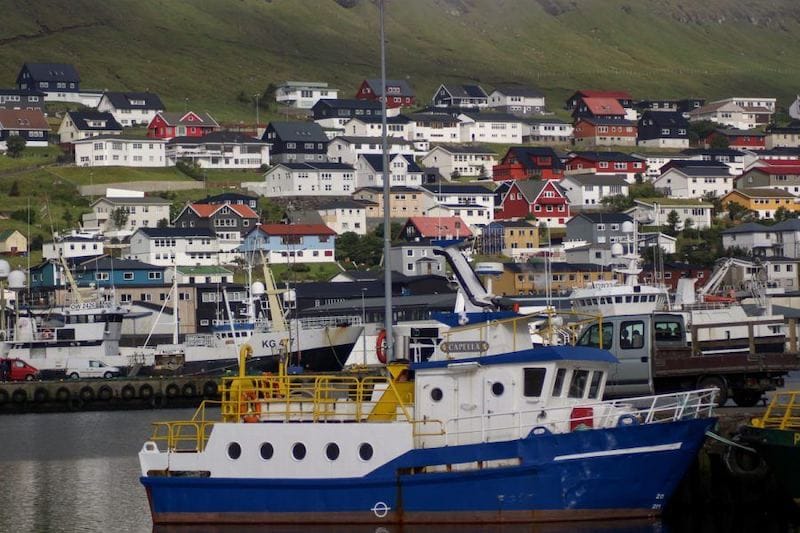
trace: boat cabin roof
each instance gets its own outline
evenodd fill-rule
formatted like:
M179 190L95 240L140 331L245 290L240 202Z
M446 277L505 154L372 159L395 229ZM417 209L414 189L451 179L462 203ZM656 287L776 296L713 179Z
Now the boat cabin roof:
M568 361L578 361L610 364L619 362L609 351L589 347L571 346L548 346L495 355L489 355L469 358L441 360L412 363L410 367L414 371L438 368L445 368L452 364L478 363L482 366L519 363L542 363Z

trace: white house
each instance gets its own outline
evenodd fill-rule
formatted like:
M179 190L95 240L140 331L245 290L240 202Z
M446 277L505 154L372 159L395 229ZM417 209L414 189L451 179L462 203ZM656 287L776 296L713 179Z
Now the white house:
M446 113L417 113L409 115L412 126L412 140L417 141L427 141L430 143L456 143L460 142L460 124L458 120L451 115Z
M492 176L492 169L497 163L497 154L484 146L476 145L450 145L434 146L421 160L422 167L431 168L436 168L442 176L448 178L456 173L461 176L488 177Z
M157 94L146 92L105 92L97 106L98 111L111 113L114 117L123 127L146 126L154 118L156 114L165 110L164 105Z
M780 232L776 232L770 227L757 223L752 222L739 225L721 232L723 245L724 248L739 248L755 256L770 256L775 255L776 246L779 242L779 238Z
M470 226L476 233L480 233L479 229L494 221L494 196L493 191L479 185L440 183L422 185L422 188L430 193L437 204L426 211L425 216L459 217Z
M174 165L179 160L187 161L202 168L225 169L256 169L269 163L270 151L268 142L240 133L224 131L216 131L200 137L190 137L184 136L172 138L166 145L166 156L170 165Z
M344 126L344 135L355 137L376 137L380 138L382 134L382 117L378 116L363 116L350 119ZM399 137L409 141L413 140L412 130L414 126L410 119L402 114L394 117L387 116L387 136L392 137Z
M412 156L397 154L390 154L388 159L391 177L390 184L393 187L397 186L418 187L422 184L422 169L416 164ZM383 156L378 154L361 154L355 166L356 170L356 187L382 187L384 182Z
M263 182L248 182L242 183L243 187L262 196L346 196L352 194L356 188L356 172L353 166L348 164L328 162L310 162L306 163L280 163L271 168L265 173Z
M407 276L436 275L446 276L446 265L444 257L434 254L432 246L426 242L404 242L390 248L390 263L394 271L399 272Z
M676 229L683 229L685 220L691 218L694 228L703 229L710 227L712 218L713 205L697 199L650 198L634 199L634 207L625 212L630 215L643 225L658 226L666 226L670 212L675 211L678 216L678 221Z
M346 232L353 232L360 235L364 235L367 233L366 220L366 213L367 209L365 204L349 199L344 199L325 204L317 209L317 212L324 223L339 235Z
M620 195L629 196L629 185L624 174L613 175L589 173L582 174L568 174L558 183L565 192L571 206L585 210L603 208L602 199Z
M117 236L122 234L129 235L139 228L157 227L160 221L165 220L169 223L171 201L157 197L142 197L104 197L97 200L91 205L92 211L83 215L82 220L83 229L87 231L98 231L102 233L116 232ZM117 226L113 219L116 210L124 211L125 217L124 224Z
M62 257L67 260L78 258L87 258L104 255L104 240L102 236L94 235L73 233L73 234L57 238L52 242L43 243L42 249L43 253L43 258L49 260L54 260Z
M489 107L496 109L503 112L521 114L540 113L545 111L545 96L537 90L531 87L512 85L507 86L498 87L489 94Z
M775 111L776 98L765 98L733 97L726 99L710 102L703 106L689 112L689 120L693 122L707 120L739 129L748 130L769 124Z
M523 133L524 141L528 143L536 144L569 143L572 139L574 129L573 125L554 117L526 117L523 122Z
M461 123L461 142L479 142L486 143L515 144L522 143L523 131L523 124L520 118L505 113L462 113L458 118Z
M720 198L733 189L734 177L725 166L686 166L680 168L674 167L667 170L660 176L653 181L654 186L672 198L702 198L709 194Z
M91 137L110 135L120 135L123 127L119 124L111 113L89 110L87 111L71 111L66 113L59 127L58 132L61 144L72 143L77 140Z
M646 167L646 171L643 175L647 178L654 179L658 177L662 174L661 168L668 163L674 160L684 160L689 159L689 155L659 153L652 153L636 152L631 154L645 161Z
M693 148L681 151L681 155L689 156L686 159L690 161L707 161L725 164L730 170L730 174L741 174L744 170L745 164L751 160L752 152L748 152L732 149L713 149Z
M173 164L166 159L166 147L167 141L163 139L147 139L116 136L110 136L92 137L73 141L76 166L89 166L164 167Z
M275 98L278 103L290 107L302 109L310 109L321 99L338 99L338 89L330 88L326 82L309 82L287 81L277 87L275 93Z
M217 265L219 261L219 241L210 228L140 228L131 237L125 258L138 260L149 264L165 266L180 265L191 265L196 266Z
M327 152L328 160L334 162L353 165L357 162L359 156L363 154L382 154L382 143L380 137L361 137L339 136L331 140L328 145ZM389 153L413 156L416 154L413 143L397 137L387 137L387 145Z
M234 279L234 273L229 269L219 266L189 266L186 265L175 268L167 268L164 272L164 284L171 284L176 273L177 273L179 285L195 285L200 283L211 284L224 284L233 283Z
M481 234L483 228L494 220L493 214L493 210L477 204L440 204L430 208L426 211L424 216L429 217L442 217L446 218L459 217L469 226L475 236Z

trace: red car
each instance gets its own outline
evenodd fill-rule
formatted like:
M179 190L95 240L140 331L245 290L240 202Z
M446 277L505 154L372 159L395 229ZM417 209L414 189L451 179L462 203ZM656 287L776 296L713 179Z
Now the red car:
M0 379L7 381L31 381L38 378L39 374L39 370L23 361L19 359L15 359L0 359Z

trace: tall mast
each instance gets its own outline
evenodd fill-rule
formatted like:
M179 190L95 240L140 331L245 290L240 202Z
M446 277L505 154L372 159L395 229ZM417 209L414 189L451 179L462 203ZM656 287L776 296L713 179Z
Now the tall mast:
M384 328L386 336L386 348L385 353L387 362L393 360L394 342L392 330L393 317L392 312L392 283L390 257L391 241L390 195L391 177L389 173L387 131L387 104L385 42L384 15L384 6L385 0L379 0L380 24L381 78L382 95L381 99L382 121L382 158L384 187L383 194L384 218L383 230L384 246L384 293L385 307Z

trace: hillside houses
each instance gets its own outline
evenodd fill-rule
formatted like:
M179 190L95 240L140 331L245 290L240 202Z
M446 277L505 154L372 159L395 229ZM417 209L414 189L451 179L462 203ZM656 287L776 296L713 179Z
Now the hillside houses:
M240 133L225 131L215 131L199 137L189 136L174 137L167 142L166 149L166 155L169 166L181 161L188 162L200 168L219 169L257 169L270 163L269 143L254 137Z
M164 111L165 107L158 95L150 92L116 92L106 91L102 96L97 106L97 111L111 113L115 120L124 127L133 127L149 124L157 114Z
M327 157L329 161L342 163L351 165L355 165L360 155L378 155L382 154L382 141L380 137L371 137L337 136L329 142L327 150ZM417 155L412 142L396 137L388 137L387 142L387 148L389 153L413 156Z
M265 172L263 181L242 183L243 187L259 195L268 197L307 196L347 196L356 190L356 172L354 166L342 163L322 161L320 162L290 162L278 163Z
M637 125L637 144L641 146L664 148L689 148L688 129L689 125L687 120L683 117L682 113L676 112L654 111L644 111Z
M390 154L388 158L390 186L419 187L422 183L422 170L410 155ZM386 171L383 165L383 157L379 154L361 154L355 166L356 174L356 187L383 187Z
M432 97L432 103L436 107L484 108L488 106L488 95L480 85L470 84L463 85L449 84L441 84Z
M696 121L706 120L743 130L748 130L769 124L775 111L776 98L731 97L726 99L714 101L689 112L689 121Z
M493 167L492 178L495 181L522 180L536 177L542 179L549 180L553 179L558 180L564 175L565 165L555 150L549 147L514 146L509 148L498 164Z
M138 137L131 137L120 135L104 135L97 137L89 137L71 142L75 157L75 165L85 167L99 167L112 166L135 167L162 167L169 166L175 162L170 162L166 156L166 146L168 141L164 139L145 139Z
M710 165L682 165L669 168L653 181L654 186L668 196L674 198L701 198L708 196L722 197L729 192L733 187L734 176L730 174L729 169L724 165Z
M626 197L629 192L629 185L624 175L612 175L587 173L585 174L569 174L559 181L559 185L566 195L573 210L593 210L604 207L603 199L621 195Z
M8 138L13 136L22 138L26 142L26 146L37 147L46 147L48 144L48 138L50 131L46 118L42 112L37 110L26 110L0 109L0 151L5 151Z
M619 152L576 151L568 155L566 162L566 173L578 173L593 172L599 174L624 174L628 183L634 183L637 174L644 174L646 170L646 165L643 159L630 154Z
M460 125L461 142L478 143L522 144L523 124L520 118L510 114L500 113L464 113L458 117Z
M414 105L416 101L415 92L405 80L386 79L386 107L391 109L401 107L409 107ZM356 94L356 99L367 100L375 100L380 101L383 97L383 88L380 79L365 79L360 85Z
M208 113L199 113L190 111L182 113L178 112L168 112L165 111L157 113L147 126L147 135L149 138L162 139L171 139L175 137L201 137L209 133L219 130L220 127L216 120Z
M526 115L543 113L546 109L545 97L543 93L532 87L520 85L506 85L496 87L489 95L488 104L491 108L499 112Z
M551 227L564 227L571 215L569 201L564 191L553 181L531 180L518 180L501 185L495 192L495 219L523 219L527 217L533 217Z
M275 90L275 99L279 104L299 109L311 109L321 99L337 99L339 90L329 87L327 82L315 82L287 81L278 85Z
M270 143L271 163L296 163L325 162L327 158L327 148L329 140L325 133L320 125L312 122L272 121L268 125L261 139Z
M312 108L312 117L315 122L324 128L331 129L340 129L344 130L345 125L351 118L364 116L368 117L377 116L381 117L381 106L380 102L367 100L351 99L329 99L325 98L317 101Z
M774 218L776 212L781 209L791 212L800 212L800 197L781 189L771 188L740 188L731 191L722 198L722 205L727 206L731 203L737 204L748 210L757 213L758 218L763 219L769 219Z
M790 192L796 195L800 194L800 161L785 165L774 165L768 164L754 167L746 171L741 175L735 178L734 185L734 189L755 188L772 188L781 189L786 192Z
M88 111L71 111L66 113L59 127L58 132L61 144L67 144L72 142L90 137L113 135L120 135L123 129L121 125L110 112Z
M442 176L449 178L455 175L473 177L490 177L497 161L495 152L486 146L465 144L463 145L453 144L434 146L420 161L425 168L437 169Z

